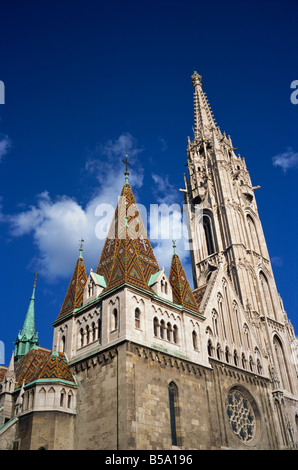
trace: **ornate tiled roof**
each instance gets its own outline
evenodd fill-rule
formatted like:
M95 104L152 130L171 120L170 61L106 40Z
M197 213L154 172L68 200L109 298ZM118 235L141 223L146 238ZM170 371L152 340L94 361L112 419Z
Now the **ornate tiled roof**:
M8 370L8 368L3 366L0 366L0 383L1 383L4 377Z
M31 350L17 362L14 367L16 378L16 386L21 386L23 383L27 384L35 381L39 379L56 379L65 380L70 382L74 382L73 377L68 367L64 353L53 352L48 349L39 347Z
M83 257L80 252L80 255L78 259L70 282L66 294L62 307L58 316L59 318L70 312L75 309L80 307L82 305L84 289L87 281L87 276Z
M160 270L153 252L153 250L144 226L130 185L127 182L123 187L107 237L105 241L102 253L97 268L96 273L104 276L107 285L106 290L120 285L126 282L148 289L148 283L151 275Z
M172 288L173 296L173 302L200 313L195 297L192 291L180 260L177 254L173 253L169 279Z
M200 305L206 290L207 286L207 284L204 285L193 290L193 293L198 305L199 307Z

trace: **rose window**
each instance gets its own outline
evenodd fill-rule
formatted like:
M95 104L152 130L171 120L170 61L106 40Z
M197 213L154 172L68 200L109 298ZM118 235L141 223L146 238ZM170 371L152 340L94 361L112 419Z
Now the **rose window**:
M256 423L255 416L253 409L248 399L238 390L232 390L228 395L227 413L231 427L234 432L242 441L247 442L253 438L255 434Z

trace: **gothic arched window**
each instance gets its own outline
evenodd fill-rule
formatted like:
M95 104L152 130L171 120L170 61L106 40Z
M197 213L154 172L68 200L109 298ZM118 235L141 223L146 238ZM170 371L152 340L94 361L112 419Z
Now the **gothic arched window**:
M101 341L101 320L99 317L98 322L98 339L100 343Z
M208 354L211 358L213 354L213 348L211 340L209 338L207 347L208 353Z
M169 400L170 416L171 438L172 445L177 445L177 431L178 399L178 389L175 383L173 382L172 381L169 385L168 389L169 393Z
M289 391L292 391L291 388L288 375L288 371L287 364L284 352L283 346L278 336L276 334L273 339L273 343L275 352L275 356L277 361L278 370L281 381L281 386Z
M86 344L89 344L90 338L90 334L89 325L87 325L86 328Z
M158 336L158 334L159 322L157 317L155 317L153 322L154 332L154 336Z
M247 223L249 228L250 248L257 253L261 253L258 236L254 220L252 218L250 215L247 215Z
M66 344L66 339L64 334L61 338L61 351L64 352L65 352Z
M139 329L140 327L140 318L141 314L139 308L136 308L135 311L135 328Z
M214 238L213 237L211 222L210 217L206 215L204 215L203 218L203 225L205 236L206 243L207 247L207 252L209 256L215 252Z
M219 343L218 342L216 349L217 357L220 361L221 357L221 348Z
M82 327L80 330L80 346L83 347L84 345L84 331Z
M234 362L235 366L238 366L238 355L236 350L234 350Z
M113 311L112 321L113 319L112 329L116 330L118 327L118 313L116 307Z
M96 329L94 321L92 324L92 341L94 342L96 339Z
M173 330L173 342L176 343L178 342L178 329L176 325L174 325Z
M267 315L271 317L271 318L275 316L275 312L274 307L272 300L271 293L269 285L268 280L264 273L261 271L259 275L259 277L261 284L263 295L263 299L265 303L265 308L267 311Z
M161 320L160 325L160 336L163 340L164 336L165 324L164 320Z
M197 334L194 330L192 333L193 347L196 351L198 349L197 338Z
M230 354L229 349L230 348L226 347L225 352L225 358L227 363L229 363Z
M170 322L168 322L167 325L167 340L170 341L171 341L172 337L172 327Z

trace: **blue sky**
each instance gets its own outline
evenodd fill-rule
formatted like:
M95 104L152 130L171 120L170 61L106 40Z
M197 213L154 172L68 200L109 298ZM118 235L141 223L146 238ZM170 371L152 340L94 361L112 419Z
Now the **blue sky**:
M279 291L289 318L298 332L298 268L297 244L298 106L291 102L291 83L298 78L298 3L293 0L203 2L191 0L132 1L128 0L42 1L2 0L0 6L0 42L1 54L0 79L5 83L5 104L0 106L0 238L2 247L1 268L1 339L5 346L5 364L9 361L17 333L22 327L32 290L35 269L39 271L36 294L36 326L41 346L52 347L52 323L58 316L77 257L80 237L85 238L84 253L87 270L96 269L103 243L95 237L95 210L99 203L116 201L124 181L121 155L127 150L133 163L130 180L138 202L148 206L162 201L182 203L181 192L186 160L187 135L192 137L193 113L193 91L190 77L195 69L203 76L203 85L220 129L230 135L238 153L245 158L254 185L261 185L256 197ZM165 242L155 251L159 262L168 269L172 250ZM190 273L187 253L180 252L186 271Z

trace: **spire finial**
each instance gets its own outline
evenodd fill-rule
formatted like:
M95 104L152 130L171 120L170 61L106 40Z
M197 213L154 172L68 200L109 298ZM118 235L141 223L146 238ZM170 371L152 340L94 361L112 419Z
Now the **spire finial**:
M173 253L175 256L176 252L176 240L172 240L173 248Z
M37 271L35 272L34 285L33 287L35 290L36 286L37 278L39 274Z
M78 257L82 258L82 254L83 248L84 239L82 239L78 242L80 243L79 246L80 256Z
M125 163L125 174L124 172L125 178L125 183L128 184L128 178L129 174L128 170L128 166L131 166L129 162L128 164L128 155L126 154L124 158L125 159L121 161L124 163Z
M202 78L203 77L199 75L197 71L194 71L194 72L191 78L192 78L192 83L195 88L196 86L197 85L201 85Z

